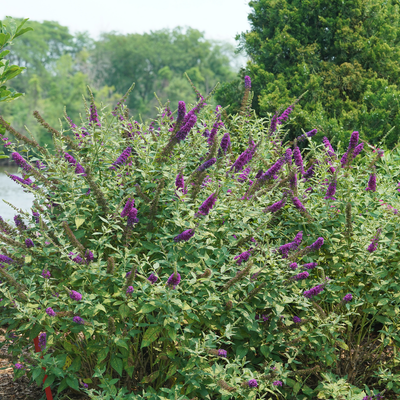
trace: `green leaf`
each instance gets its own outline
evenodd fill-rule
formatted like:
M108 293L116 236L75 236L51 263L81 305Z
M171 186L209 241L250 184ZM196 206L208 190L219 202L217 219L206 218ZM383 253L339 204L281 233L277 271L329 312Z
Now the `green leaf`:
M106 348L102 348L97 354L98 355L97 362L100 363L106 358L109 351L109 347L104 347Z
M76 229L80 229L78 228L85 222L85 218L79 217L75 217L75 221Z
M236 353L239 357L243 358L247 353L249 349L241 345L242 346L240 346L236 349Z
M58 387L57 391L58 395L60 393L68 387L67 381L65 377L61 382L59 386Z
M35 380L38 385L40 385L42 382L45 375L45 371L41 368L43 367L36 367L33 371L32 375L32 379Z
M43 386L43 390L44 389L50 386L54 381L56 377L57 376L53 374L49 376L48 376L45 381Z
M19 31L18 30L14 37L15 38L22 35L23 34L29 31L33 31L33 28L29 27L22 29Z
M121 376L122 376L123 367L123 363L121 359L115 356L113 356L111 360L111 365L114 370Z
M35 324L35 325L30 332L29 337L31 340L37 337L42 330L42 328L39 324Z
M130 308L125 304L121 304L119 308L119 312L122 318L126 318L129 314L130 312Z
M6 33L0 33L0 48L4 46L9 39L10 38L10 34L9 33L5 34Z
M163 328L160 326L150 326L146 331L143 336L141 347L141 348L149 346L150 344L156 340L159 334L162 330Z
M81 357L79 356L77 356L73 361L69 368L67 369L69 370L77 372L81 369Z
M295 394L296 394L300 391L301 387L301 383L300 382L296 382L296 383L293 388L294 395Z
M116 343L117 346L124 348L127 350L129 350L128 346L125 340L121 339L117 339L115 343Z
M139 312L140 313L146 314L154 310L155 308L156 310L156 306L154 306L150 304L147 303L145 304L144 305Z
M95 316L98 312L99 311L104 311L102 312L107 313L107 312L105 308L102 304L96 304L95 308L93 309L95 310L94 314Z
M78 391L79 391L79 386L78 381L76 377L72 375L68 375L66 378L67 385L72 388Z

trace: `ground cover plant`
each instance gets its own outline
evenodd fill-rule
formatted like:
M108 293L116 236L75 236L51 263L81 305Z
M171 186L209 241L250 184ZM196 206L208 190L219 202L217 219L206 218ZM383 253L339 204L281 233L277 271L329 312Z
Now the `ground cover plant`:
M156 118L148 124L130 119L123 98L112 111L98 110L91 95L81 122L73 121L67 116L58 129L49 126L37 111L34 115L53 137L55 153L17 132L0 117L0 122L16 140L1 137L24 177L9 176L36 196L31 214L18 209L13 224L0 219L1 263L1 324L7 326L9 356L15 363L15 377L26 374L40 385L46 372L45 387L50 385L61 399L66 388L87 393L92 399L356 399L393 398L400 393L399 349L399 288L398 191L400 150L384 151L361 141L356 130L334 150L327 139L314 143L315 129L309 130L292 142L282 145L293 105L272 120L257 118L249 107L252 98L250 78L246 77L242 111L228 118L222 108L212 109L199 92L197 105L189 106L180 101L176 113L171 113L169 104L160 104ZM41 353L21 354L38 335Z

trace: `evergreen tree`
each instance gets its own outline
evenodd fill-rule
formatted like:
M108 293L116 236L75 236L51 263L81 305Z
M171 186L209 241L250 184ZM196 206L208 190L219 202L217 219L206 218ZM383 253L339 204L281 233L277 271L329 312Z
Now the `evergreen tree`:
M296 118L291 127L291 137L301 134L301 129L321 128L318 133L341 141L349 131L358 130L363 138L371 142L378 142L393 128L386 140L387 145L392 146L397 142L400 132L399 86L400 70L400 46L399 5L393 0L255 0L248 3L253 9L248 18L251 23L251 31L244 33L238 38L251 59L247 66L255 95L257 111L262 115L275 112L279 108L291 103L304 92L308 91L295 108L293 114Z

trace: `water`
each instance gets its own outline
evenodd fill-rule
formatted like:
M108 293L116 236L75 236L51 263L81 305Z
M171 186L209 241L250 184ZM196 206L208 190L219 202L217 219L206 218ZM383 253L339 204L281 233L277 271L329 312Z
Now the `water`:
M5 170L10 173L21 177L21 174L17 173L17 169L12 167L0 167L0 215L3 219L8 220L13 220L13 217L18 213L8 205L2 201L4 199L18 208L28 211L32 205L34 197L31 193L25 193L21 185L20 185L15 182L4 173Z

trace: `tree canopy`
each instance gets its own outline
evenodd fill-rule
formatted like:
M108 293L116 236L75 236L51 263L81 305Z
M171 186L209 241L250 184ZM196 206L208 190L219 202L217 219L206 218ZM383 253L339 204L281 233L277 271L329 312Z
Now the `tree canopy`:
M319 127L324 131L319 134L341 139L351 130L358 130L364 138L376 143L394 127L387 139L387 145L394 145L400 133L399 85L400 69L400 48L399 5L393 0L254 0L249 3L252 10L248 18L252 29L240 36L241 48L245 49L251 59L247 66L248 72L252 79L257 111L261 114L271 113L291 102L307 91L301 102L296 105L294 113L296 119L292 125L292 137L301 134L300 126L305 129Z

